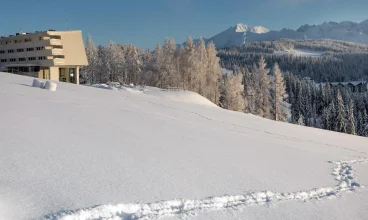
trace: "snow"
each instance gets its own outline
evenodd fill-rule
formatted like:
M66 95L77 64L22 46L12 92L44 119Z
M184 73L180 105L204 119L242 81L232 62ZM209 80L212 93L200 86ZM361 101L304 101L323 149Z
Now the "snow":
M287 50L275 51L274 54L279 55L291 55L305 57L319 57L323 55L323 52L315 51L306 50L298 49L289 49L291 50Z
M57 84L55 82L47 81L46 82L44 86L44 89L52 91L56 91L57 87Z
M155 96L160 98L178 102L208 106L217 108L217 106L213 103L204 97L196 93L189 91L185 91L179 88L163 89L152 87L144 87L129 85L114 86L103 84L94 84L93 87L106 89L116 91L134 93L141 94L143 93L149 96Z
M264 27L260 26L256 26L254 27L250 30L254 33L261 34L270 32L270 30Z
M44 86L44 82L38 79L34 79L32 83L32 87L41 88L45 87Z
M0 73L0 99L1 103L0 126L0 219L155 219L159 218L172 219L335 219L367 219L368 190L364 188L368 183L367 169L368 139L354 136L267 120L251 115L224 110L204 103L204 98L190 98L193 93L177 90L162 90L155 88L126 88L104 89L57 82L58 90L53 92L31 87L33 78Z

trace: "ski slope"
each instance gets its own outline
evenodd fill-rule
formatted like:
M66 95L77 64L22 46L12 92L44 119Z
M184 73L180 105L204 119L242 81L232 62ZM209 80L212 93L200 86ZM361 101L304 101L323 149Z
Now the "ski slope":
M289 49L291 50L287 50L275 51L274 54L277 55L290 55L302 57L319 57L323 55L323 52L315 51L306 50L298 49Z
M225 110L210 104L202 96L184 91L164 91L154 88L109 88L105 89L57 82L57 92L31 87L33 78L0 73L0 219L228 219L368 219L368 155L368 139L354 136L267 120L251 115Z

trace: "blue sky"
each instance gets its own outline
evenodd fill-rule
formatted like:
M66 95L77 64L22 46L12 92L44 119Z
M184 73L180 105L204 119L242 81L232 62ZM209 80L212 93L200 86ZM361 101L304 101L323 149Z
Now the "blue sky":
M285 27L294 29L305 23L312 24L319 24L325 21L339 21L348 20L360 22L368 18L368 0L362 0L236 0L110 0L102 1L67 0L59 1L41 0L33 1L19 0L15 1L4 1L1 5L0 19L2 20L0 27L0 36L13 34L21 29L28 32L53 28L58 30L73 29L82 29L84 36L91 35L96 44L106 44L109 39L119 43L131 43L143 48L153 48L157 43L161 43L165 37L174 37L178 43L183 42L189 34L195 38L201 36L210 37L238 23L243 23L251 25L261 25L273 30L278 30Z

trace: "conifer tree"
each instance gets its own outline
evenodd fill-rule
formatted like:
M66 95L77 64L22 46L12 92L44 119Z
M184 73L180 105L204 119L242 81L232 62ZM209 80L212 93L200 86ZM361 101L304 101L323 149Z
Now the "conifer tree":
M345 107L341 94L340 90L339 89L337 94L336 115L336 120L335 131L339 132L346 133L346 114Z
M276 121L280 120L281 121L287 121L287 114L284 109L285 109L285 101L284 101L287 95L286 92L283 74L281 72L279 67L277 63L275 63L273 68L273 72L275 83L275 104L274 108L275 118Z
M223 106L227 109L236 111L243 112L245 107L244 102L243 91L244 91L242 83L242 77L241 73L236 75L228 76L225 82L225 86Z
M81 71L81 83L93 84L97 83L97 76L99 72L99 63L98 52L97 48L93 42L91 36L88 36L86 42L86 54L88 62L88 66L83 67Z
M355 122L354 113L354 109L352 99L349 105L348 118L347 129L347 133L349 134L356 135Z
M208 63L207 61L208 68L207 66L206 77L207 89L207 93L206 97L214 103L217 104L219 103L220 95L219 83L221 75L221 68L219 62L220 59L217 57L217 53L216 48L213 42L211 41L207 44L206 48Z

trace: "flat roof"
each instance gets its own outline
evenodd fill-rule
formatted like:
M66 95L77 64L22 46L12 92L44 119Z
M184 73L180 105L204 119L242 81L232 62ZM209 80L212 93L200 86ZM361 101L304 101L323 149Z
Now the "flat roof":
M55 34L59 34L71 32L81 32L81 30L72 30L62 31L50 30L48 30L46 31L27 32L23 32L17 33L14 35L4 36L0 36L0 40L5 40L11 38L16 38L30 36L38 35L51 34L49 35Z

